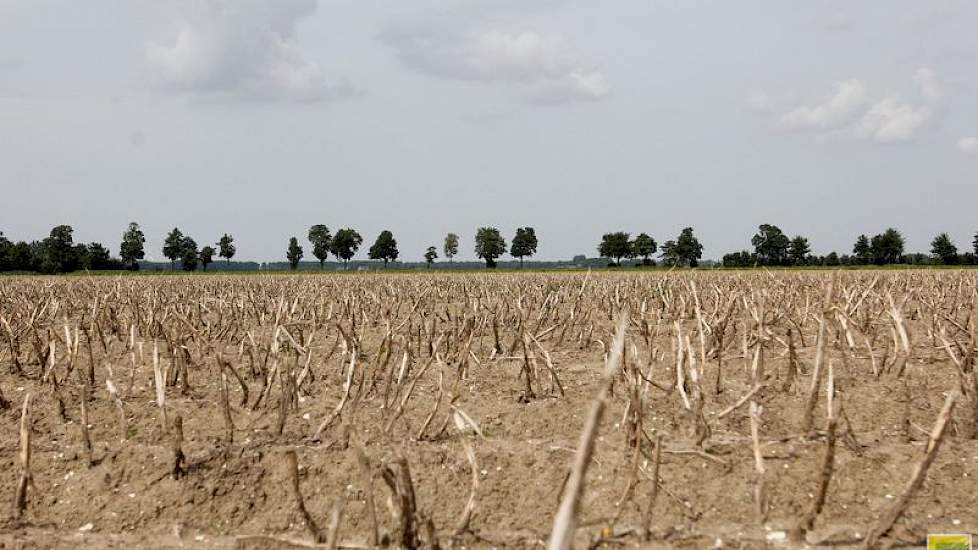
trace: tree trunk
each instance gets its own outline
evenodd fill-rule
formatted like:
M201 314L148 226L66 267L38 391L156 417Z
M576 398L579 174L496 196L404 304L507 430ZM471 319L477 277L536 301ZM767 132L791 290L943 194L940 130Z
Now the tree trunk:
M324 268L324 259L320 259L320 270L322 271Z
M520 269L524 268L523 267L523 257L521 256L519 257L520 265Z

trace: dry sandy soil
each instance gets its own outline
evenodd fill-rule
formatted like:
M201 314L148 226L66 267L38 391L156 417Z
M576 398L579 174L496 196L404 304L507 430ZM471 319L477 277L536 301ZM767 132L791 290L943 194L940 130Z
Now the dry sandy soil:
M373 543L392 546L544 547L614 340L615 320L629 310L623 366L616 376L586 469L574 546L673 548L859 547L885 514L899 504L950 393L957 399L933 462L879 545L921 546L928 532L978 532L975 354L978 274L963 271L909 272L693 273L622 273L294 276L179 276L0 278L0 389L3 395L0 495L4 495L0 548L292 548L315 543L292 488L287 451L297 453L299 489L323 543L334 534L339 547L367 547ZM813 508L826 460L828 397L832 397L837 436L824 505L800 540L788 542L789 533ZM17 519L15 497L24 468L20 454L22 404L30 394L31 456L25 508ZM174 418L182 418L184 465L174 476ZM153 356L156 347L168 426L160 421ZM81 427L82 392L92 392L86 407L92 451L87 452ZM478 480L470 521L460 521L473 488L470 448ZM410 478L417 509L401 506L406 494L401 475ZM230 443L221 392L224 375L233 430ZM811 395L816 396L810 428L803 417ZM107 388L109 378L118 393L125 422ZM751 439L751 409L756 408L757 443Z

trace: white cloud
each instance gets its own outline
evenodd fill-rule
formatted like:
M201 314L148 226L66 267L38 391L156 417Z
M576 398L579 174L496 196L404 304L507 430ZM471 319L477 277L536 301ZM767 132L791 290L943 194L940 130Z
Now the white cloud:
M958 149L962 152L966 154L973 155L978 155L978 137L969 136L971 137L965 137L959 140L957 144Z
M912 141L922 129L933 123L939 118L943 96L943 90L934 72L926 67L917 71L913 78L922 101L915 104L902 99L896 94L890 93L871 101L867 87L859 80L853 79L836 84L835 91L821 103L813 105L798 105L779 116L779 124L786 129L813 132L817 143L838 139L867 140L882 144L890 144Z
M600 70L586 65L578 58L568 40L561 35L530 32L511 33L494 30L480 32L458 33L436 28L401 28L384 33L383 39L396 50L399 60L407 67L418 72L438 77L483 82L499 82L512 84L520 88L531 102L560 103L575 100L599 100L610 94L610 87L604 74Z
M836 84L835 92L822 103L814 106L799 106L781 116L780 123L785 127L793 129L830 128L848 120L860 109L864 106L867 100L867 93L864 85L857 80L849 80Z
M193 3L173 2L180 30L171 46L153 44L148 47L147 60L160 87L199 94L224 94L246 99L276 101L315 101L348 96L357 92L345 82L330 82L317 63L306 58L295 41L296 23L315 12L318 0L202 0Z

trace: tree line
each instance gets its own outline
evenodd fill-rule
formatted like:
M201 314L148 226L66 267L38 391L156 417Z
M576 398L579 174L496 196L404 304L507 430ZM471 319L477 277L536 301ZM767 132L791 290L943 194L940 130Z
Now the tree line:
M971 251L961 252L948 234L942 232L933 238L929 254L905 252L905 239L899 230L892 227L871 237L865 234L858 235L850 254L839 254L834 251L822 256L812 255L808 238L798 235L790 238L776 225L762 224L751 240L753 251L745 250L724 255L722 261L723 267L790 266L855 266L904 264L909 265L978 265L978 232L973 239Z
M792 266L844 266L906 264L978 265L978 233L974 238L971 251L961 252L947 233L941 233L932 240L929 255L905 252L905 239L897 229L890 228L871 237L864 234L858 236L850 254L831 253L821 256L812 254L808 238L800 235L790 237L774 224L762 224L750 240L752 249L725 254L722 259L723 267ZM145 235L137 223L131 222L123 233L117 258L102 243L74 243L71 225L57 225L44 240L11 242L0 230L0 271L22 271L46 273L62 273L80 270L137 270L145 255ZM690 227L685 227L675 238L660 244L645 231L632 238L630 233L619 231L604 234L596 247L600 257L608 260L608 266L622 266L622 260L637 260L640 266L656 266L655 254L665 266L697 267L701 263L703 247ZM185 271L206 270L217 256L229 264L236 253L233 235L225 233L211 245L199 246L196 240L175 227L166 236L161 250L173 270L178 266ZM494 268L501 257L508 254L520 262L536 254L539 242L534 227L518 227L509 244L496 227L478 227L474 240L474 252L487 268ZM322 269L330 256L343 263L345 270L365 242L359 232L351 228L338 229L334 234L325 224L310 226L306 236L311 253ZM382 230L367 251L368 259L382 261L385 267L400 256L397 240L390 230ZM294 235L289 239L285 252L289 267L296 270L306 251ZM459 250L459 235L449 232L443 239L440 251L451 266ZM439 257L439 249L433 245L426 248L422 257L430 268Z

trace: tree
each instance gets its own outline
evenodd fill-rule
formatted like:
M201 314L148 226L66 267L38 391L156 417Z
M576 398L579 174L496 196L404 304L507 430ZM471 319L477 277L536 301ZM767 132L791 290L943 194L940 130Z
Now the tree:
M101 243L94 242L87 245L77 245L81 247L81 264L84 269L89 270L99 270L110 269L114 267L112 258L110 256L110 251L104 247Z
M973 246L974 252L977 256L978 254L978 233L976 233L973 242Z
M145 258L145 252L144 248L145 238L144 234L137 223L131 222L122 237L122 242L120 248L120 257L130 270L134 271L138 270L138 260Z
M445 257L449 259L450 264L453 263L453 257L458 254L459 241L459 237L457 234L449 232L446 236L444 242L443 250ZM978 239L977 235L975 239Z
M837 253L833 251L826 256L824 260L824 265L829 266L839 266L841 263L840 259Z
M958 263L958 253L957 248L947 233L941 233L934 238L931 244L931 253L935 256L940 259L943 264L950 265L954 265Z
M229 264L236 252L236 248L233 244L234 240L233 236L225 233L218 242L219 250L219 256L226 259L226 263Z
M532 256L537 250L538 242L534 228L530 227L521 228L517 228L516 234L512 241L510 251L511 256L519 258L521 269L523 265L523 257Z
M41 270L48 273L61 273L73 271L78 267L79 256L73 245L73 228L69 225L60 225L52 228L49 237L42 242L43 255L42 255Z
M642 265L648 265L651 263L650 256L656 252L657 248L657 243L652 237L645 233L640 233L631 244L632 257L639 257L643 258Z
M875 263L879 265L893 264L899 262L904 251L904 239L900 232L893 228L889 228L881 234L874 236L870 242L870 255Z
M331 252L337 257L344 261L344 269L347 269L348 262L357 252L363 240L358 231L348 228L338 230L332 241Z
M506 242L496 227L482 227L477 230L475 241L475 252L477 257L485 260L487 268L496 268L496 259L506 252Z
M722 261L724 267L739 267L737 268L749 267L756 264L756 255L746 250L738 252L730 253L723 256Z
M790 242L789 248L787 254L793 265L804 265L806 259L809 255L811 251L808 239L802 236L795 236Z
M864 234L860 234L853 247L853 254L857 262L863 264L868 264L872 257L872 250L869 238Z
M614 232L602 235L602 240L598 247L599 254L603 257L614 259L616 263L619 267L621 258L626 258L631 257L633 250L632 246L629 240L630 236L627 232Z
M14 244L5 237L2 231L0 231L0 271L6 271L14 269L11 259L11 252L14 248Z
M433 246L429 246L426 251L424 255L428 268L430 269L434 261L438 256L436 249L437 248Z
M332 237L329 228L324 225L318 224L310 227L307 237L309 241L313 246L313 254L319 261L321 271L324 267L324 263L330 251Z
M286 256L290 264L290 268L293 270L297 269L299 263L303 255L303 249L298 243L297 238L293 236L290 238Z
M764 265L783 265L787 262L788 256L788 250L791 244L788 238L779 227L769 224L763 224L758 227L759 231L751 238L751 243L754 248L759 262Z
M183 271L194 271L197 267L199 259L199 253L197 247L197 243L189 236L184 236L181 242L180 252L179 256L181 261Z
M692 227L687 227L682 230L680 234L674 242L670 241L665 244L671 244L668 249L669 255L666 256L666 250L663 250L664 257L672 257L673 265L682 265L692 267L697 267L699 259L702 257L702 246L696 237L694 236Z
M175 263L176 260L181 257L182 248L184 237L181 231L175 227L166 237L162 251L164 256L171 261L171 270L174 269Z
M212 263L215 250L212 246L205 246L200 249L199 257L201 265L204 271L206 271L209 264Z
M387 230L383 230L377 238L374 244L368 251L368 257L375 260L380 259L384 261L384 267L386 268L389 261L395 260L398 256L397 243L393 236L391 231Z

